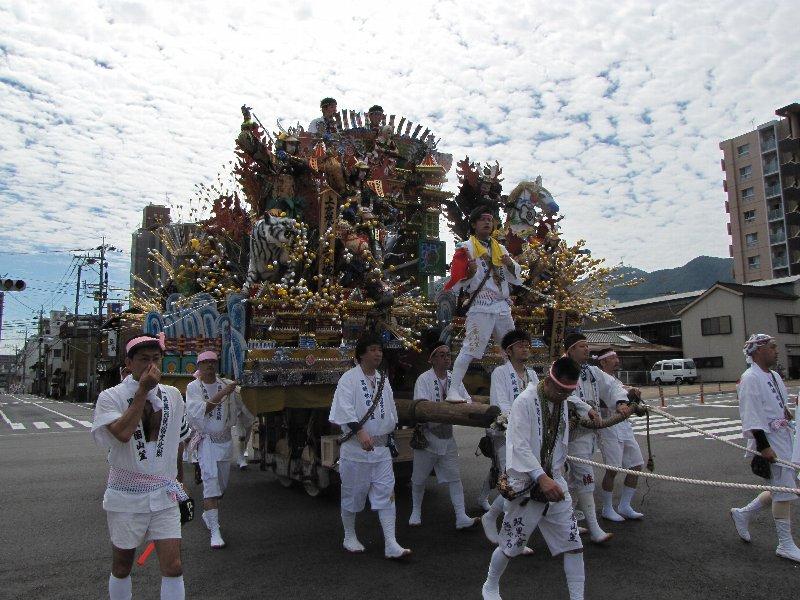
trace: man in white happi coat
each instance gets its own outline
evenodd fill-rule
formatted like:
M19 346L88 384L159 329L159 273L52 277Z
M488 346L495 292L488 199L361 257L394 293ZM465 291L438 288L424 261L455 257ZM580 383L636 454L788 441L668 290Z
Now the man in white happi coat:
M514 323L511 312L510 284L522 285L521 267L492 235L495 221L491 206L478 206L468 215L473 234L468 240L457 246L451 265L451 277L444 288L458 294L462 289L468 294L471 301L466 317L464 341L453 366L452 377L453 385L448 392L447 401L454 402L466 401L457 394L464 377L473 359L481 359L492 336L499 342L505 334L514 329Z
M426 481L432 470L435 471L438 483L447 485L450 497L455 513L455 525L458 530L472 527L477 524L477 518L469 517L465 511L464 491L459 469L457 444L454 438L452 425L440 423L423 423L418 426L427 446L422 449L414 448L413 453L412 492L412 511L408 525L419 527L422 523L422 504L425 492ZM432 368L421 374L415 382L413 399L435 402L443 402L451 383L451 375L449 369L451 362L451 347L436 338L427 349L429 362ZM471 402L470 398L462 384L459 395Z
M600 383L605 376L599 368L588 364L589 354L589 346L584 335L580 333L570 333L565 338L566 355L580 365L581 372L577 387L570 400L578 408L581 403L588 405L595 414L599 414L600 404ZM609 540L613 535L602 530L598 524L594 496L595 484L593 467L571 462L567 478L570 492L576 499L577 508L584 513L591 541L595 543L602 543ZM571 433L569 440L569 455L590 460L597 449L599 436L598 430L589 429L578 425Z
M210 532L210 544L212 549L221 549L226 545L220 531L219 505L229 481L233 444L231 430L246 410L237 391L235 382L218 377L219 359L214 351L204 351L198 357L198 370L193 381L187 385L186 396L188 422L194 433L189 448L196 451L203 487L203 520Z
M529 385L538 385L539 379L534 370L525 364L530 359L531 345L530 335L524 330L514 329L502 337L501 346L508 359L506 363L495 368L491 375L490 404L498 407L503 415L509 416L514 401ZM488 496L492 485L497 483L491 480L506 470L506 431L489 427L487 434L491 437L494 454L494 464L497 468L497 474L492 468L484 480L478 502L487 511L481 518L484 533L491 543L498 544L498 518L502 516L505 501L502 495L498 494L491 504L488 503ZM522 552L527 555L534 552L529 548L525 547Z
M498 546L493 552L482 592L484 600L500 600L499 581L511 558L519 555L524 549L531 534L539 528L553 556L564 554L563 563L570 600L583 600L585 579L582 543L575 520L565 475L569 430L567 416L567 398L574 390L580 371L579 366L567 357L560 357L550 368L548 375L537 385L528 386L513 403L507 431L507 475L510 488L520 495L507 503Z
M394 489L395 481L390 447L394 444L393 435L398 419L391 386L385 373L378 370L383 358L383 349L380 337L366 334L358 341L355 351L356 366L342 375L336 387L328 421L341 427L346 439L339 447L339 471L341 482L341 515L344 531L343 547L352 554L366 551L356 536L355 523L356 514L364 509L368 496L373 512L377 510L384 537L386 558L397 559L410 555L411 551L400 546L395 537L396 511Z
M323 136L326 134L335 134L338 130L338 125L336 120L337 106L337 101L333 98L327 97L321 100L320 105L322 116L312 120L308 127L308 133Z
M91 432L96 443L107 450L110 470L102 507L106 510L112 546L113 561L108 586L110 600L128 600L132 598L131 573L136 547L151 539L155 544L162 576L161 600L181 600L185 598L181 559L181 522L178 501L187 498L182 483L182 446L189 434L183 398L177 389L160 383L164 341L161 337L143 336L132 339L126 346L126 366L130 374L119 384L100 393L97 401Z
M602 418L607 419L618 413L628 417L634 412L629 403L631 399L641 398L639 390L635 388L627 389L615 375L619 369L620 359L613 349L607 348L599 351L596 358L601 369L603 377L598 376L600 399L600 413ZM630 421L626 419L618 424L599 430L599 444L604 463L609 465L637 471L641 471L644 464L644 460ZM602 496L603 500L602 517L610 521L621 522L627 519L640 521L645 516L632 508L631 503L636 491L638 479L635 475L626 475L620 501L615 511L613 504L613 493L616 471L606 470L602 483Z
M797 464L800 458L791 427L792 416L788 409L788 394L780 375L771 369L777 362L778 350L774 338L765 334L755 334L746 341L744 352L747 362L752 365L741 376L737 389L743 434L750 449L758 451L762 457L769 461L770 477L766 482L771 486L798 488L796 473L793 469L774 463L776 458ZM752 539L749 530L750 521L764 508L770 504L778 538L777 556L800 562L800 550L794 542L791 531L791 502L797 500L797 495L785 492L772 492L764 491L743 508L732 508L730 512L740 538L747 543ZM747 453L748 462L754 454Z

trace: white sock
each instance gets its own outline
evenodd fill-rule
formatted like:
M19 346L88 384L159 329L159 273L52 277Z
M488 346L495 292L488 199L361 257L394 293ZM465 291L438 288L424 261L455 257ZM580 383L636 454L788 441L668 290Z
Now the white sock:
M355 526L356 513L341 509L341 518L343 526L345 541L351 540L353 541L357 541Z
M504 512L504 506L505 500L503 496L498 494L498 495L491 504L489 512L487 514L496 521Z
M601 494L603 502L603 511L614 511L613 504L613 491L602 490Z
M787 549L796 548L791 531L791 523L790 519L783 519L775 518L774 521L778 537L779 545Z
M488 589L494 591L499 590L499 585L500 579L507 567L510 560L498 546L492 554L485 584L483 585Z
M739 509L740 512L745 513L748 518L752 518L759 512L765 508L766 506L771 505L771 501L764 502L761 494L756 496L752 501L745 506Z
M583 553L573 553L565 552L563 562L564 568L570 600L584 600L584 591L585 577Z
M481 489L477 498L478 501L481 505L484 501L488 501L488 497L491 490L491 473L487 473L487 474L482 483Z
M619 507L625 509L631 509L631 502L636 491L636 488L634 487L623 486Z
M209 509L204 511L203 515L203 519L205 523L209 530L212 530L219 527L219 520L218 509Z
M468 369L472 361L472 357L462 351L458 355L454 362L451 377L450 389L455 390L459 388Z
M594 497L592 492L584 492L578 496L577 507L584 513L587 527L592 538L597 538L605 536L606 534L600 527L597 518Z
M117 578L112 573L109 577L108 587L110 600L131 600L132 596L132 584L130 575L124 578Z
M461 481L450 482L448 485L449 495L454 509L456 521L457 524L462 524L471 520L465 511L465 505L463 485Z
M185 593L183 575L176 577L168 577L162 576L161 591L161 600L185 600Z
M425 492L425 484L416 484L412 483L412 514L409 523L414 522L418 523L421 522L421 512L422 504Z
M393 504L391 507L378 510L379 520L382 528L384 537L386 554L392 554L397 552L400 547L395 537L396 509Z

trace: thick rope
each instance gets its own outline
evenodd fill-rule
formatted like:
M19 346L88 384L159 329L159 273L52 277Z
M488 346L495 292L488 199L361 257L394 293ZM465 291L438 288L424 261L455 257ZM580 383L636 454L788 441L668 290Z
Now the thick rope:
M566 456L568 461L592 466L639 477L671 482L712 487L777 492L791 493L800 495L800 489L784 487L729 482L709 481L664 475L636 470L621 468L585 459L570 456Z
M724 439L714 434L700 428L694 426L654 406L647 405L647 409L689 429L733 447L755 455L762 455L759 451L754 449L750 449L746 447ZM781 465L800 471L800 465L778 458L774 461Z

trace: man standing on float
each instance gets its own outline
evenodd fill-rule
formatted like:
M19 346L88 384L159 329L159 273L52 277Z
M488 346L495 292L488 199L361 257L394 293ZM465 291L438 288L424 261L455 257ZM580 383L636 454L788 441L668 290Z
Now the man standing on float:
M452 384L445 399L449 402L466 402L457 394L472 360L482 358L491 335L499 344L504 335L515 328L511 312L510 284L522 285L520 265L512 259L505 247L492 236L495 220L492 208L487 205L480 205L469 214L469 224L473 233L468 240L458 245L451 266L451 277L444 289L457 292L464 290L469 296L464 339L452 371Z

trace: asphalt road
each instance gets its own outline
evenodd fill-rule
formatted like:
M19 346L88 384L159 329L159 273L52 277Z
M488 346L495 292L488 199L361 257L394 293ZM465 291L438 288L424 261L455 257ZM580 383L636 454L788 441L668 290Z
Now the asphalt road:
M429 480L421 529L407 527L411 495L407 488L398 490L398 540L415 551L413 558L402 565L383 559L381 535L376 515L361 513L356 526L368 553L356 557L342 552L337 496L310 498L300 488L285 489L253 466L246 472L235 471L220 514L228 549L210 551L207 533L199 517L184 529L183 561L188 598L221 599L283 598L478 599L491 551L480 530L456 531L446 489ZM92 420L89 407L4 394L0 398L0 494L3 516L0 526L0 598L104 598L110 565L110 546L101 501L107 469L103 452L94 446L84 423ZM739 542L728 516L728 507L746 503L754 493L655 482L643 485L633 504L646 515L645 521L602 525L616 536L604 548L586 544L587 598L679 599L706 598L787 598L795 596L800 565L775 557L776 536L768 511L752 526L753 544ZM699 435L675 437L686 433L654 419L652 441L657 472L706 479L757 483L740 452ZM552 559L538 534L531 542L535 556L513 560L500 586L505 600L539 597L558 600L568 598L560 560ZM721 395L698 407L694 396L670 399L670 412L691 418L700 426L734 437L738 415L734 397ZM481 431L457 428L468 508L476 515L474 501L489 460L472 455ZM134 598L158 598L159 582L156 557L133 572ZM191 483L192 495L198 500L202 493Z

